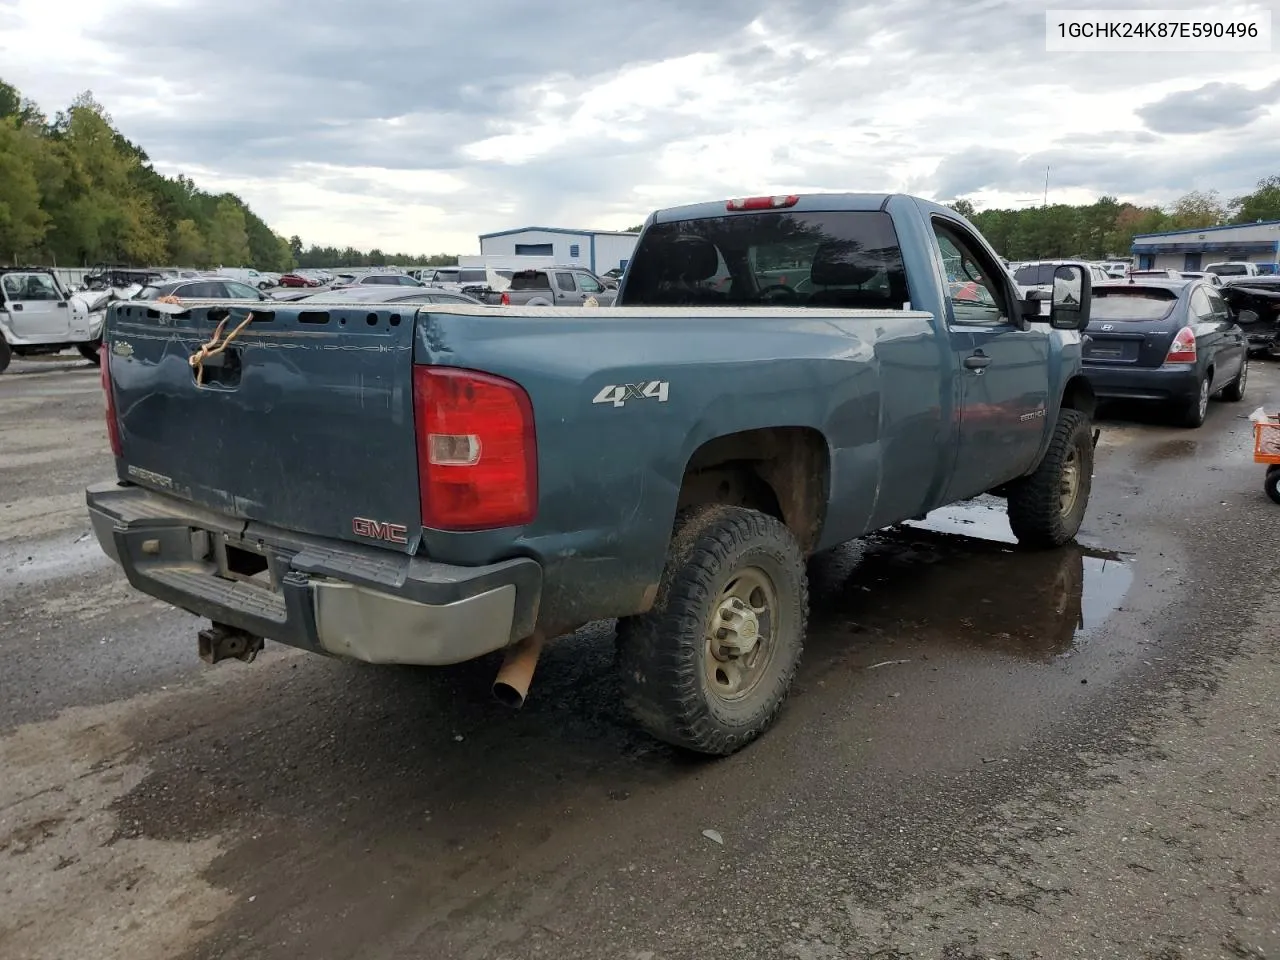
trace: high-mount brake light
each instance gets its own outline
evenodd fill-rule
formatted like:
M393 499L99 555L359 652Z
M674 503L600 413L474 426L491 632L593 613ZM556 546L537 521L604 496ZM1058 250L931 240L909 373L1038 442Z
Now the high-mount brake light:
M786 195L784 196L767 196L731 199L726 202L726 209L730 211L763 210L793 207L799 200L799 195Z
M536 436L531 401L521 385L489 374L464 369L415 365L413 379L422 524L431 529L466 531L530 524L536 515L538 492Z
M1197 358L1197 349L1194 331L1189 327L1183 327L1175 336L1166 357L1166 362L1175 363L1195 363Z
M118 458L122 456L122 446L112 388L110 369L110 349L105 338L101 343L99 349L99 362L101 385L103 390L105 402L105 416L110 446L113 456Z

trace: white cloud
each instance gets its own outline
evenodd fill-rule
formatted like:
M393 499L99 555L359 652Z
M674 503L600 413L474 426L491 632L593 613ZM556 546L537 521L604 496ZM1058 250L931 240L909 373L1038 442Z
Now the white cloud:
M583 17L580 5L549 0L531 22L518 0L480 0L457 10L404 2L354 24L347 6L321 0L304 16L282 0L100 0L96 3L0 0L0 75L52 113L87 86L164 172L185 172L207 189L239 192L277 231L317 242L424 251L475 251L477 233L534 222L619 229L640 220L655 206L757 192L801 190L910 190L945 200L963 192L982 205L1022 205L1042 195L1044 166L1050 165L1050 200L1086 201L1102 194L1164 202L1190 188L1216 187L1229 196L1280 170L1272 150L1280 115L1267 94L1280 79L1274 55L1051 55L1044 52L1043 13L1019 3L909 0L887 7L837 7L823 0L710 0L694 6L669 0L616 0L606 15ZM1241 93L1252 98L1242 109L1211 111ZM1201 113L1180 123L1183 108ZM503 40L506 23L521 25Z

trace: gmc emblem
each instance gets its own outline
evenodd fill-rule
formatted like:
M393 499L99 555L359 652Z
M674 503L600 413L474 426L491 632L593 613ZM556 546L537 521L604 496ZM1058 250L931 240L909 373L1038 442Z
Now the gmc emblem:
M394 524L357 517L352 520L352 532L357 536L400 544L407 544L407 529L404 525Z

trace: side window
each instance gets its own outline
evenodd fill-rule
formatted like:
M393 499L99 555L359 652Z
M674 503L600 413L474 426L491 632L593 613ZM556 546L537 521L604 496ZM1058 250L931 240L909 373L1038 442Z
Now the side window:
M231 296L238 299L249 299L254 300L258 299L259 294L256 289L247 285L240 283L228 283L224 282Z
M557 285L562 291L571 292L576 290L573 273L567 272L557 272L556 277Z
M1001 280L1001 271L977 241L959 226L934 218L933 227L942 255L952 310L956 322L968 324L999 324L1008 322L1007 292Z
M1190 310L1196 320L1202 322L1208 322L1213 320L1214 311L1204 287L1198 287L1192 294L1190 301Z
M592 293L602 292L602 288L592 276L584 274L576 274L579 289L585 292Z
M1219 293L1215 290L1209 288L1206 292L1212 309L1214 313L1223 320L1229 319L1230 312L1226 303Z

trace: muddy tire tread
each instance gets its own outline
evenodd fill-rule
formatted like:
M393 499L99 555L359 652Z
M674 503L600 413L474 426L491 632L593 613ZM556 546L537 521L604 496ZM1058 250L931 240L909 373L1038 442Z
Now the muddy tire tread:
M1072 540L1078 531L1079 523L1071 530L1064 523L1060 508L1060 490L1059 473L1067 451L1077 440L1077 435L1083 435L1088 453L1080 467L1082 488L1079 499L1084 502L1078 509L1082 519L1088 503L1093 469L1093 448L1088 434L1089 418L1080 411L1064 407L1060 412L1049 446L1040 464L1034 473L1009 486L1007 514L1011 529L1020 545L1037 549L1056 548Z
M771 726L784 703L801 658L808 614L808 588L803 554L787 526L767 514L739 507L715 504L692 508L678 516L658 593L650 612L618 621L618 664L625 705L640 726L660 741L702 754L727 755L747 745ZM710 710L702 690L704 682L699 656L708 606L716 601L712 582L748 548L763 546L794 569L799 595L792 598L799 610L794 639L780 638L785 648L774 652L783 659L766 698L745 724L729 724ZM779 606L788 604L786 584L776 584Z

